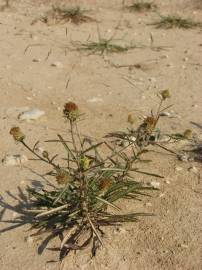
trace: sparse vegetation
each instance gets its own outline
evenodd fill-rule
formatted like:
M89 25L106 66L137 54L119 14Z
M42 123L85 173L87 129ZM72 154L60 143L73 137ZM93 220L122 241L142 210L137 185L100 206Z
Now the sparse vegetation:
M82 23L96 21L95 19L84 14L89 11L81 9L79 6L72 7L68 7L64 6L65 7L57 6L53 6L51 11L48 12L45 16L40 19L42 21L45 23L50 24L62 24L70 21L71 22L75 24L80 24Z
M86 43L74 43L74 44L79 51L87 51L92 54L99 54L103 55L105 53L119 53L128 51L135 48L140 48L141 46L132 45L128 45L124 46L114 43L112 39L101 39L98 41L89 41Z
M78 122L81 116L78 106L72 102L65 103L63 114L70 127L70 140L66 140L59 134L57 140L48 140L47 143L59 143L64 147L65 153L65 157L59 162L57 154L51 155L48 151L44 151L40 155L36 150L38 142L32 147L27 144L26 140L26 136L19 127L13 127L10 132L16 142L22 145L33 154L36 159L49 165L52 169L43 176L54 178L48 185L38 190L32 187L28 187L27 191L29 195L29 203L21 206L21 215L16 219L16 224L23 225L30 222L34 237L47 232L49 240L59 235L61 240L60 255L61 260L72 250L80 250L92 244L92 255L94 256L98 247L102 246L104 231L101 229L107 226L119 226L126 222L136 222L140 216L150 216L153 214L147 213L120 213L121 209L117 206L117 202L124 199L139 200L144 196L149 196L148 191L157 190L149 185L135 180L136 173L154 177L164 178L160 175L137 168L137 163L146 162L150 162L141 157L149 150L145 149L150 145L157 145L173 154L177 154L161 145L158 141L161 135L160 130L156 127L162 111L162 103L171 96L168 90L164 90L159 94L160 102L156 114L146 117L141 125L136 129L128 129L128 132L113 132L104 137L114 139L110 142L106 140L95 143L87 137L81 137L78 127ZM183 139L191 138L191 131L188 130L181 134L168 135L170 140L177 141ZM127 121L132 125L134 120L130 114Z
M67 142L62 136L58 134L58 140L48 141L63 144L66 153L65 158L66 163L62 165L57 162L57 154L51 156L49 152L45 151L40 155L35 150L38 143L31 147L26 143L26 137L19 127L15 127L11 129L10 133L14 138L16 142L20 143L35 156L37 160L44 162L52 167L52 170L45 174L55 179L50 187L43 187L39 192L29 186L27 190L30 197L30 209L24 209L23 215L18 220L20 224L27 212L33 214L30 220L33 229L37 230L33 235L38 235L46 232L50 232L51 238L58 235L62 237L60 258L62 259L70 250L82 249L92 243L92 254L95 255L97 249L102 243L102 236L104 233L101 228L107 226L121 225L126 222L136 222L140 216L147 216L152 214L142 213L138 213L120 214L121 209L114 204L119 200L124 198L136 200L140 200L142 196L148 195L147 191L154 190L154 188L133 179L131 173L137 171L132 165L139 160L139 156L127 157L125 151L127 147L123 147L117 151L105 141L94 144L88 137L81 138L77 124L80 114L78 107L75 103L69 102L64 106L64 116L70 124L71 141ZM106 155L103 154L102 147L105 148Z
M128 10L132 12L140 12L149 11L156 10L157 6L152 2L142 1L134 1L132 5L131 3L131 5L124 7Z
M174 28L193 29L192 28L202 27L202 23L200 22L193 21L192 19L186 19L179 17L181 16L176 15L172 15L164 16L160 15L160 20L150 24L150 25L154 25L157 28L169 29Z

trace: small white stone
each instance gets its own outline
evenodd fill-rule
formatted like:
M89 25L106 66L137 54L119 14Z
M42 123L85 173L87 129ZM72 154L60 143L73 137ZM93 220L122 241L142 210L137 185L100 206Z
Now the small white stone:
M18 215L18 213L17 212L13 212L12 215L13 219L15 219Z
M198 174L198 169L194 166L193 166L188 169L188 170L193 173L196 174Z
M8 166L16 166L24 163L28 161L28 158L24 155L18 154L20 155L6 155L3 159L2 161L3 165Z
M175 169L175 171L182 171L184 169L182 167L178 166L176 166Z
M62 63L58 61L55 62L51 64L52 67L63 68L64 67L63 63Z
M103 102L103 99L99 97L94 97L92 98L87 100L87 102L93 103L98 102Z
M159 196L160 198L165 197L165 193L161 193Z
M170 181L169 180L165 180L166 185L167 184L170 184Z
M22 112L23 113L19 114L18 119L20 120L24 120L28 121L31 120L35 120L39 118L45 114L45 112L37 108L35 108L33 109L28 111Z
M160 183L156 181L152 181L150 184L151 186L155 188L159 188L160 187Z
M164 116L171 117L171 113L167 112L168 111L164 111L160 113L160 116Z
M152 203L151 202L147 202L145 205L145 206L150 207L152 207Z
M34 98L31 97L27 97L25 98L30 101Z
M189 156L184 154L185 155L178 155L178 158L180 161L187 162L189 161Z
M180 244L180 247L187 249L188 247L188 245L184 244Z

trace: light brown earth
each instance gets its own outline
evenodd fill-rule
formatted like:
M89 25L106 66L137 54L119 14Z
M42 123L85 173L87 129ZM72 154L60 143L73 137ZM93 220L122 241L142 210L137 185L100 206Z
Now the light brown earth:
M197 136L201 136L202 114L202 35L201 29L187 30L172 29L168 30L156 29L148 24L159 18L155 12L134 14L121 10L121 1L107 0L65 1L71 4L79 4L92 10L90 16L98 18L101 37L110 37L117 27L115 38L124 38L128 42L149 45L151 32L154 40L154 46L168 46L165 50L156 51L149 48L134 49L126 53L107 55L103 57L70 50L71 41L85 42L88 38L92 40L97 39L97 24L92 22L77 26L70 23L48 26L39 21L32 25L32 21L44 14L52 5L61 1L10 0L10 7L0 9L0 96L1 100L0 115L0 147L1 159L7 154L25 153L28 157L32 157L16 144L8 134L11 126L20 125L27 136L27 140L33 143L38 139L42 142L46 139L53 139L58 132L65 135L66 127L62 117L62 105L68 100L74 100L85 114L85 121L81 122L82 132L99 139L109 131L124 130L127 126L127 115L132 112L139 122L139 117L149 113L151 108L155 108L157 102L156 95L160 90L169 88L173 96L169 102L175 105L171 108L178 117L172 118L165 117L161 124L162 129L178 133L190 127ZM94 270L198 270L202 269L202 234L201 163L181 162L168 155L154 153L150 156L154 159L154 164L146 169L166 176L160 183L160 191L152 194L152 198L145 199L142 203L122 203L123 210L153 212L155 217L141 219L139 223L125 225L119 232L115 229L106 230L105 246L98 251L96 258L91 259L89 250L69 255L64 262L64 269L73 270L79 269ZM42 241L38 238L33 243L25 240L30 233L27 227L20 227L0 235L0 270L26 270L59 269L59 263L48 263L49 260L58 260L58 253L45 249L42 255L38 255L37 249ZM44 172L44 166L29 160L24 166L12 167L0 166L0 195L12 206L18 202L8 194L17 196L19 192L18 187L23 190L31 182L39 185L42 180L39 175L32 173L31 169ZM155 0L161 14L176 13L202 21L202 1ZM36 107L45 111L45 116L33 122L19 122L17 116L24 107ZM116 68L112 65L124 65L141 63L143 69ZM2 219L15 219L15 213L7 210ZM58 247L59 240L49 242L48 247ZM187 169L194 165L198 171L197 175ZM60 62L61 67L50 66L56 62ZM2 230L10 224L0 223ZM146 181L152 181L148 178L139 176ZM176 171L175 167L181 167L182 171ZM0 7L5 3L1 0ZM52 150L58 151L51 145ZM66 87L68 79L70 84ZM41 143L45 149L46 144Z

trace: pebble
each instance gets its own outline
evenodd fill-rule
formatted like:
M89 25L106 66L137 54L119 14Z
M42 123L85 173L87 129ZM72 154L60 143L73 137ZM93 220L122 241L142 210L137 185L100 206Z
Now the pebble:
M160 183L156 181L152 181L150 184L151 186L155 188L159 188L160 187Z
M52 67L63 68L64 66L62 62L56 61L57 62L53 62L51 65Z
M103 99L98 97L94 97L92 98L87 100L87 102L93 103L98 102L103 102Z
M178 166L176 166L175 169L175 171L182 171L184 169L182 167Z
M161 198L165 196L165 193L162 193L158 196Z
M41 62L41 59L34 58L33 60L32 58L32 62Z
M152 203L151 202L147 202L145 205L145 206L150 207L152 207Z
M171 113L167 112L168 111L164 111L160 113L160 116L164 116L171 117Z
M25 238L25 240L28 244L32 244L34 241L33 237L29 236Z
M28 111L22 112L23 113L19 114L18 119L21 120L27 120L27 121L31 120L35 120L39 118L45 114L45 112L37 108L35 108L33 109Z
M193 166L188 169L188 170L193 173L196 174L198 174L198 169L194 166Z
M178 155L178 158L180 161L187 162L189 161L189 156L184 154L185 155Z
M24 155L19 154L17 155L6 155L3 159L2 161L3 165L8 166L16 166L24 163L28 161L28 158Z
M170 181L169 180L165 180L166 185L167 184L170 184Z

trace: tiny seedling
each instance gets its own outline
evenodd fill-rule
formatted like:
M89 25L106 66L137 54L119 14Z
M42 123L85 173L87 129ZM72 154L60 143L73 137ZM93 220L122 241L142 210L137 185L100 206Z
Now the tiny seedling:
M150 25L154 25L157 28L169 29L174 28L190 29L200 27L202 27L202 23L200 22L193 21L192 19L184 19L177 15L172 15L164 16L160 15L160 20L150 24Z
M134 3L130 5L125 7L128 10L132 12L138 12L151 11L156 10L157 6L153 3L152 2L140 1L135 1Z
M67 7L53 6L51 11L48 12L45 16L40 19L42 21L45 23L52 24L60 24L65 23L70 21L71 22L75 24L80 24L82 23L96 21L95 19L84 14L89 11L85 10L84 10L79 7L80 6L71 7Z

